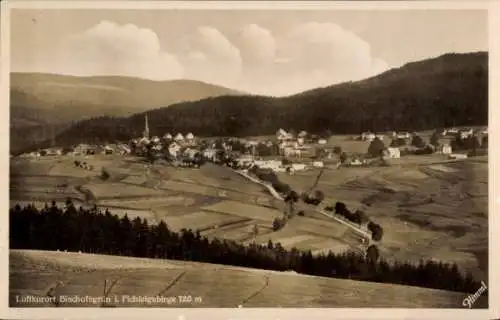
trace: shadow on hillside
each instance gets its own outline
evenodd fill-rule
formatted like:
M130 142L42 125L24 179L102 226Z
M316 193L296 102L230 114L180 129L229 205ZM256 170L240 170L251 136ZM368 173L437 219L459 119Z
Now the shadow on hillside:
M437 226L433 225L430 221L414 217L409 214L400 214L396 216L404 221L406 221L417 225L422 228L434 231L450 233L453 237L458 238L465 236L470 230L464 226L453 225L441 226Z

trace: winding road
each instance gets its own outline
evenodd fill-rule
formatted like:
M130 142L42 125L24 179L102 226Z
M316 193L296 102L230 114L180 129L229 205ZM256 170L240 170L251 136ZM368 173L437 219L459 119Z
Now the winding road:
M364 236L367 240L369 246L371 242L371 234L351 222L336 216L328 213L325 209L329 204L324 204L321 209L317 207L313 210L331 219L333 219L342 224ZM270 193L274 197L279 200L284 201L284 198L270 185L242 171L238 170L232 170L235 172L246 178L251 181L260 185L266 188Z

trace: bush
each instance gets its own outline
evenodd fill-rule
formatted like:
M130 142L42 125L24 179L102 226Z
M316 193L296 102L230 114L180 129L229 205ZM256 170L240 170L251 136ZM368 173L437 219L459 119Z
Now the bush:
M273 231L277 231L283 228L286 224L286 219L275 218L273 221Z
M481 144L483 148L487 148L488 146L488 137L487 135L483 137L481 143Z
M105 181L109 179L110 177L110 175L108 171L106 170L108 169L103 168L101 172L101 174L100 178Z
M307 193L303 193L301 196L302 201L308 204L314 205L316 206L320 204L324 199L324 195L322 191L318 190L316 190L313 194Z
M432 135L430 139L430 144L436 147L440 146L439 145L440 134L436 131L432 134Z
M380 241L382 238L383 234L383 230L381 226L377 224L370 221L368 224L368 229L371 231L372 235L372 240L376 241Z
M297 213L299 216L305 216L304 210L303 212L302 210Z
M434 153L434 149L430 146L426 146L426 147L416 150L415 150L414 154L417 155L423 155L432 154Z
M276 181L272 183L273 188L278 192L282 194L288 194L292 191L291 187L287 184L283 183L279 181Z
M341 155L342 153L342 148L339 146L335 146L333 149L333 153L337 155Z
M339 158L341 163L343 163L347 160L348 156L346 152L343 152L341 153Z
M335 207L334 206L335 213L340 214L346 211L347 211L347 209L346 205L342 202L336 202Z
M294 190L290 190L286 196L285 198L285 202L289 202L289 201L293 202L297 202L300 198L299 194L295 191Z
M367 249L366 254L366 258L368 263L373 265L373 264L377 263L380 257L380 253L378 248L377 246L372 244Z
M424 148L426 144L424 140L418 135L414 135L411 142L411 145L416 147L419 148Z
M384 143L377 137L370 143L367 154L373 157L380 157L385 147Z

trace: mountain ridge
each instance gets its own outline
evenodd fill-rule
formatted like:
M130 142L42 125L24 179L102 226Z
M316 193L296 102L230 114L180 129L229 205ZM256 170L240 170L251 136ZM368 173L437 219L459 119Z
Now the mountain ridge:
M323 87L284 97L271 97L260 95L223 94L194 101L180 102L138 113L125 118L103 117L77 123L56 137L57 144L73 144L78 141L99 142L128 139L142 134L145 114L150 118L150 132L155 135L162 135L167 132L191 132L203 136L252 136L272 134L279 128L309 131L315 133L358 134L363 131L416 130L426 130L439 127L485 125L488 121L488 52L483 52L469 53L450 53L430 59L409 63L364 80Z

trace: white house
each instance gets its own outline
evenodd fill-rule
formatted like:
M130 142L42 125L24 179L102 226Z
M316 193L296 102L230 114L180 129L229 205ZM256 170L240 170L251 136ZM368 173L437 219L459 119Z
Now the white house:
M370 142L374 140L376 136L374 136L376 135L370 132L364 132L363 134L362 132L361 138L362 140Z
M184 140L184 136L180 133L179 133L175 136L174 141L182 141Z
M295 163L291 165L291 167L293 170L294 171L302 171L306 169L306 165L301 163Z
M174 142L169 145L168 150L171 155L175 157L177 157L179 152L181 149L180 145L178 143Z
M163 137L163 139L168 140L172 140L173 137L172 136L170 133L166 133Z
M297 144L299 145L303 145L305 141L303 137L299 137L298 139L297 137Z
M406 132L399 132L401 133L396 133L395 138L402 139L409 139L410 137L410 133Z
M193 140L194 139L194 135L191 133L189 133L184 137L188 140Z
M153 136L151 139L151 140L153 143L157 143L160 142L160 138L156 136Z
M446 144L444 144L441 149L441 153L449 155L453 154L452 153L452 149L450 145Z
M253 163L259 167L259 168L275 170L277 168L283 167L281 161L275 160L255 160Z
M202 153L203 157L207 158L212 160L216 158L215 157L217 152L217 150L213 148L206 148Z
M467 157L467 155L465 154L450 154L449 157L451 159L455 159L457 160L462 159L466 159Z
M322 168L324 165L325 164L321 161L314 161L312 164L313 167L318 168Z
M305 138L307 136L307 132L303 130L296 136L299 138Z
M473 129L468 129L470 130L462 130L460 131L460 135L461 139L465 139L473 135Z
M363 164L360 160L356 158L357 159L352 160L349 164L350 165L358 166Z
M376 135L376 137L382 141L386 138L385 137L384 135Z
M318 144L325 145L327 142L327 140L325 139L319 139L318 142Z
M400 152L399 148L394 148L390 147L384 150L384 157L394 159L400 158Z

